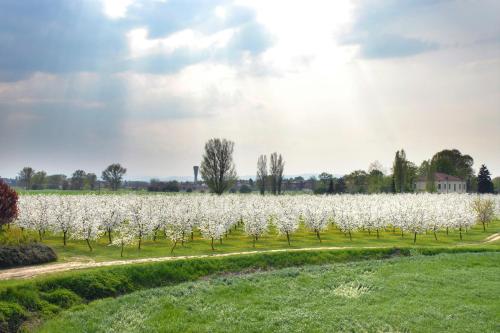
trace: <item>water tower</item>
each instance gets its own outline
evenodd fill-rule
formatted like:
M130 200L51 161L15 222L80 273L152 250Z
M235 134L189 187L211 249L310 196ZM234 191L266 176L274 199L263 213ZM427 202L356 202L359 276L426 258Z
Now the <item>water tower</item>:
M198 176L199 166L193 166L194 176L194 182L197 183L198 181Z

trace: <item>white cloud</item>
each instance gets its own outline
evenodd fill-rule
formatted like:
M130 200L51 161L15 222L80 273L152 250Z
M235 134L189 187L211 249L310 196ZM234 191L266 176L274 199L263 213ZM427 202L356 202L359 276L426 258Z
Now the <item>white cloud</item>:
M214 50L220 49L226 46L237 29L227 29L208 35L202 33L191 29L185 29L174 33L164 38L149 38L147 28L139 28L131 31L127 34L129 45L129 54L131 58L137 58L145 56L160 54L171 54L176 51L181 49L185 49L189 51Z
M113 19L117 19L125 17L127 13L129 6L133 4L135 0L102 0L103 4L103 10L105 14L109 17Z

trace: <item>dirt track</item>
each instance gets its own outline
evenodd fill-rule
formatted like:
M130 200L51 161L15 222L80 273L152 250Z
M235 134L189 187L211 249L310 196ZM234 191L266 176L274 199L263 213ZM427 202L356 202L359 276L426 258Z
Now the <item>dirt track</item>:
M500 240L500 234L498 233L494 233L496 234L493 234L486 238L483 242L485 243L489 243L494 242L498 240Z
M148 258L125 260L120 260L101 262L88 261L86 262L68 262L25 267L0 270L0 280L19 279L24 279L51 273L80 269L102 267L142 263L157 262L192 259L197 258L207 258L222 257L260 253L287 252L307 251L326 250L337 250L351 248L355 247L315 247L315 248L286 249L266 250L258 251L238 252L219 254L185 256ZM483 243L491 243L500 240L500 233L496 233L484 239ZM376 247L356 247L365 249L372 248L386 248L392 246L380 246Z
M79 269L102 267L142 263L171 261L201 258L211 258L232 256L241 255L248 255L258 253L287 252L326 250L338 250L354 247L318 247L314 248L284 249L238 252L219 254L184 256L176 256L149 258L122 260L118 260L102 262L87 261L85 262L69 262L48 264L0 270L0 280L19 279L23 279L56 272L60 272ZM382 246L378 247L360 247L363 248L378 248L391 247L389 246Z

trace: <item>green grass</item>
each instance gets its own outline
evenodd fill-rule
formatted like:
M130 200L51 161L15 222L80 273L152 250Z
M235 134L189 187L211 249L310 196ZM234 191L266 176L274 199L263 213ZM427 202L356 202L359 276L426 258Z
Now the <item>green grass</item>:
M114 297L145 289L176 284L187 281L193 281L213 274L241 272L247 270L265 270L296 266L328 264L373 259L384 259L396 256L407 256L415 254L432 255L444 253L486 252L499 250L477 246L472 247L418 248L385 248L329 250L263 253L225 257L214 257L162 262L105 267L51 274L31 279L3 281L0 285L0 331L16 332L20 326L27 331L32 331L32 324L51 317L69 306L107 297Z
M78 306L62 313L42 326L41 332L334 332L498 332L500 328L500 304L499 297L500 253L481 253L443 254L432 256L420 256L359 262L286 268L273 271L248 273L239 275L225 274L199 281L136 292L119 298L95 301L85 306Z
M69 190L51 189L31 190L27 190L23 188L17 187L13 187L19 195L53 195L51 194L60 195L79 195L94 194L98 195L117 194L150 194L152 193L145 190L140 190L122 189L115 191L105 188L98 189L92 190L89 189L85 190Z
M398 247L413 246L413 235L405 234L403 239L398 229L394 234L391 230L381 232L378 240L375 232L359 231L352 234L352 241L332 224L325 232L321 233L322 242L320 243L314 234L301 225L298 231L291 236L291 247L287 245L286 237L278 235L275 230L271 230L268 234L258 240L254 249L250 236L245 235L242 225L232 232L223 240L221 245L217 240L215 252L211 250L210 242L202 238L199 231L195 231L195 240L186 242L184 246L178 245L172 255L177 256L237 252L274 249L335 246L350 247L362 247L377 246ZM48 235L42 242L53 248L58 255L58 261L93 260L98 261L121 260L119 247L109 246L107 237L103 237L93 244L93 251L90 252L85 241L69 240L67 246L63 246L62 235ZM492 234L500 232L500 219L489 224L486 232L482 231L482 226L477 225L462 234L464 240L460 241L458 230L450 230L448 236L444 230L437 233L438 240L436 241L432 233L418 235L416 245L424 247L438 247L480 244L484 239ZM158 233L159 237L156 242L150 239L143 242L141 251L134 246L125 249L123 259L129 259L170 256L171 242L164 237L162 233ZM484 246L493 247L500 247L497 242ZM29 236L36 239L37 235L33 231Z

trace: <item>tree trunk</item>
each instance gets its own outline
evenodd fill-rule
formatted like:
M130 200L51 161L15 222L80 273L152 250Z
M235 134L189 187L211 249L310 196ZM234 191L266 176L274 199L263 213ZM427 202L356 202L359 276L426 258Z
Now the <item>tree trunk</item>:
M87 237L86 242L88 246L90 251L92 252L92 250L93 250L89 240Z
M213 251L214 249L214 239L212 236L211 241L211 247Z
M349 232L349 237L352 242L352 237L351 230L349 230L348 234Z
M177 239L174 243L173 247L171 249L170 253L172 254L176 246L177 242Z
M64 247L66 247L67 239L67 231L63 231L63 241Z
M290 239L289 234L290 233L286 232L287 240L289 247L290 245Z
M112 242L111 229L108 229L107 234L108 232L108 239L110 245Z
M482 222L483 228L483 232L485 232L486 231L485 222Z
M123 257L124 244L122 241L121 246L121 257Z
M43 239L42 231L40 230L38 231L39 235L39 240L42 241Z
M416 243L417 233L418 232L414 232L414 245Z
M379 239L379 229L376 230L377 234L377 239Z
M436 231L434 229L434 235L436 242L438 240L437 237Z
M316 231L316 234L319 241L321 244L322 241L320 237L320 235L319 231Z
M460 240L462 240L462 228L461 227L459 228Z

